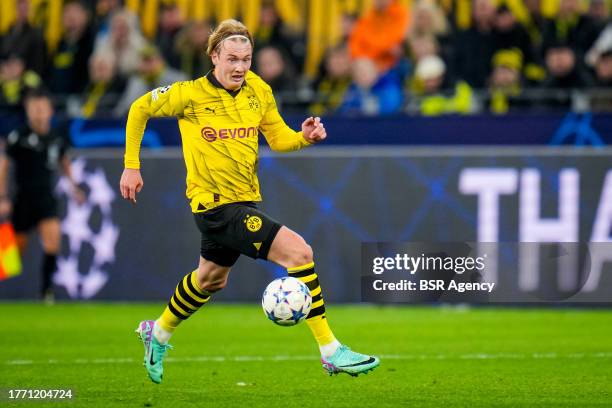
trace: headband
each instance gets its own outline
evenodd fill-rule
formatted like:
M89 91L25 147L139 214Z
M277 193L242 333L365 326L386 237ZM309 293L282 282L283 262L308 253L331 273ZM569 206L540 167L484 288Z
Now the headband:
M234 34L229 36L222 41L223 42L227 40L237 38L241 38L246 40L250 43L251 41L247 36L239 34Z

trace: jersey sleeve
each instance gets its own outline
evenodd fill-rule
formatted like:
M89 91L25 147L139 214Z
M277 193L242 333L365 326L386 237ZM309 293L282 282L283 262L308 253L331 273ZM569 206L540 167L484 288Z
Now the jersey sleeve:
M126 127L126 150L124 160L125 168L136 169L140 169L139 153L142 140L147 121L152 117L181 117L188 100L187 90L184 82L178 82L168 86L157 88L145 94L132 103L128 115Z
M286 152L295 151L310 145L304 138L302 132L297 132L290 128L284 121L280 115L272 92L268 87L266 94L266 111L260 124L260 128L270 147L273 151Z

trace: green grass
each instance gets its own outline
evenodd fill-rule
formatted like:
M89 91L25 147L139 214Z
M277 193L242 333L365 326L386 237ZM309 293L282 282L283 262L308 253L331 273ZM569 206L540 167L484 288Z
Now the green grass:
M356 378L344 376L327 377L319 365L317 349L305 324L290 328L277 327L267 321L257 305L209 304L181 326L171 341L175 347L165 365L164 382L158 386L149 381L141 364L142 348L133 331L140 319L157 317L162 304L61 304L51 307L38 304L0 303L0 390L0 406L5 406L8 388L74 388L76 396L73 402L13 402L7 406L178 407L378 407L421 406L444 407L597 407L612 406L612 310L583 310L483 309L334 306L328 315L338 338L359 351L383 356L381 366L372 373Z

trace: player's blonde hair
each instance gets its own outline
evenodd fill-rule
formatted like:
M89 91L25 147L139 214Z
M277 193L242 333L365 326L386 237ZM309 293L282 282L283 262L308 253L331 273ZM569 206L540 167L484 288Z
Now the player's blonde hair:
M218 51L218 49L224 41L231 37L231 40L239 41L241 40L244 42L249 41L252 47L254 47L254 41L252 36L244 24L234 19L228 19L223 21L217 26L208 39L207 55L210 56L213 52Z

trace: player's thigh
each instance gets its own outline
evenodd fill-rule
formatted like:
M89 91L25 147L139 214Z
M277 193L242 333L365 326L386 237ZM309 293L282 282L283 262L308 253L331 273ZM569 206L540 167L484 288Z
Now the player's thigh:
M313 254L312 249L300 235L283 225L276 235L272 243L267 259L286 268L301 266L313 262Z
M60 248L61 239L61 235L60 220L56 217L42 219L38 224L38 231L40 236L41 242L43 249L46 253L58 253Z

